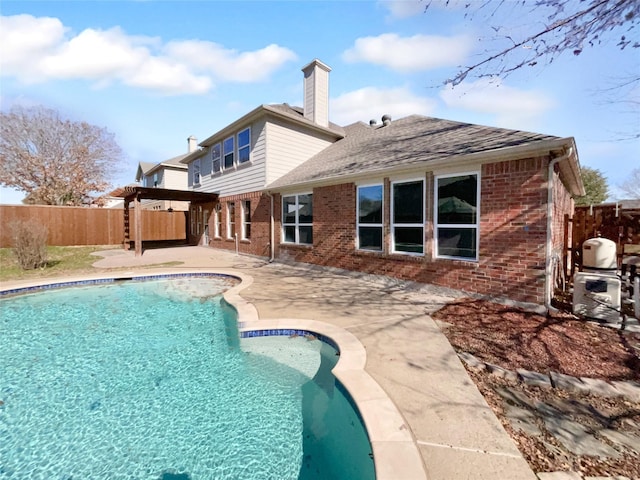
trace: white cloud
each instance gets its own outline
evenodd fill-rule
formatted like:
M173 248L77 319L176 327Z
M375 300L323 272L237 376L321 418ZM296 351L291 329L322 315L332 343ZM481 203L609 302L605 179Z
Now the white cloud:
M545 92L517 89L506 85L499 79L482 79L472 82L464 82L454 87L448 85L440 92L440 96L448 107L461 109L479 113L496 115L496 125L508 128L528 128L524 125L532 124L539 117L554 107L554 102Z
M472 43L469 37L462 35L450 37L425 35L420 34L409 37L401 37L393 32L373 37L363 37L356 40L353 47L343 53L343 59L348 62L367 62L387 67L394 70L405 72L419 71L448 66L457 66L465 59L472 49Z
M177 61L184 62L196 69L209 72L222 80L238 82L247 82L262 81L266 79L285 62L296 59L296 55L289 49L272 44L262 49L251 52L240 53L236 50L226 49L221 45L211 42L195 40L169 42L165 49L165 53Z
M211 42L191 40L187 41L171 41L165 44L159 38L129 35L117 26L107 30L86 29L74 35L56 18L17 15L1 17L0 42L4 47L0 61L0 73L5 76L12 76L25 83L40 83L55 79L82 79L94 81L94 86L103 87L115 82L168 95L189 94L202 94L210 91L216 81L241 82L256 82L265 80L286 62L296 58L292 51L274 44L255 51L239 52Z
M331 119L339 124L348 124L358 121L368 122L371 118L380 122L382 115L388 114L395 118L399 118L413 114L429 115L435 108L435 103L430 99L415 95L407 87L384 89L373 87L368 87L346 93L330 101Z

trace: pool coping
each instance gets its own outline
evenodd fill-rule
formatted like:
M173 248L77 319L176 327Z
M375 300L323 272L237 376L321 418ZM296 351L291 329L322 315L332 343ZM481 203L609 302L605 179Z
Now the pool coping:
M338 348L341 357L332 372L349 394L357 407L362 418L372 447L376 480L427 480L426 471L419 448L408 425L399 410L381 386L365 371L366 359L366 350L356 336L341 327L315 320L288 318L261 319L255 306L241 296L240 292L253 284L253 277L237 270L209 268L158 269L151 273L122 271L66 277L62 280L51 278L4 283L10 286L0 285L0 297L16 294L45 290L44 286L55 284L58 289L75 285L105 284L109 281L175 276L226 276L238 279L239 283L224 292L222 297L237 311L239 332L244 332L260 330L306 330L330 339Z

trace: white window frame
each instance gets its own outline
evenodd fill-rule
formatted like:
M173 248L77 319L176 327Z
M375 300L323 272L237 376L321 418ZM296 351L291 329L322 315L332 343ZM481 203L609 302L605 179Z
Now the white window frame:
M201 181L200 174L200 159L198 159L193 162L193 182L194 186L196 185L200 185L200 179Z
M251 158L251 128L247 127L237 133L236 137L237 153L237 163L238 165L250 162ZM240 135L248 130L248 141L246 145L240 145ZM246 160L242 161L240 152L245 149L249 152Z
M212 167L212 175L218 173L222 171L222 145L219 141L211 147ZM218 164L218 168L216 170L216 160Z
M425 235L426 213L426 181L424 177L420 177L418 178L410 178L392 181L390 185L389 196L390 208L391 253L400 255L419 256L425 256ZM422 223L395 223L394 200L394 189L396 185L411 183L415 183L418 182L422 182ZM418 228L418 227L422 229L422 252L409 252L396 249L396 228Z
M433 214L434 234L434 257L437 258L458 260L475 262L479 261L480 229L480 225L481 175L481 171L469 171L467 172L451 173L434 176L434 210ZM438 192L438 179L469 176L475 174L477 183L476 196L476 223L470 224L440 224L438 217L438 205L439 201ZM475 229L475 257L468 257L444 255L439 255L439 237L438 232L439 228Z
M368 184L358 185L356 193L356 249L361 251L374 252L383 252L385 247L384 228L384 214L385 210L384 191L384 183L372 183ZM360 193L361 189L370 188L373 187L379 187L382 193L381 198L381 223L360 223ZM360 243L360 227L371 228L380 228L381 234L381 242L380 249L365 248L361 248Z
M235 148L236 142L235 137L233 135L223 140L222 145L222 170L230 169L234 168L236 163L235 152ZM232 147L231 151L227 151L225 145L228 141L232 141ZM226 165L226 157L231 154L231 165L229 166Z
M235 239L235 228L236 224L235 219L235 202L227 202L227 216L226 221L227 239ZM231 211L233 206L233 212Z
M222 208L221 210L221 205L218 203L214 209L214 237L217 238L221 238L222 236L222 231L221 214Z
M313 217L311 223L301 223L299 220L299 197L306 195L311 196L312 212L313 210L313 192L301 192L303 193L282 195L282 243L286 244L307 245L313 245ZM284 198L295 197L295 221L285 223L284 204L285 206ZM311 227L312 237L312 243L301 243L300 238L300 227ZM294 242L288 241L286 240L285 227L295 227L295 238Z
M241 203L242 225L241 226L241 240L250 240L251 224L251 209L250 200L242 200Z

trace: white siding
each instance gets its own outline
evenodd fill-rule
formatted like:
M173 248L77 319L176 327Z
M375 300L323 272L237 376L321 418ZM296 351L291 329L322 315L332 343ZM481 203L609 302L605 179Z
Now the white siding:
M285 124L280 121L270 121L267 125L267 157L266 184L270 183L287 173L333 143L333 139L328 136L321 138L314 135L297 125Z
M221 196L225 196L244 193L261 190L265 185L265 138L266 132L264 119L251 124L251 153L250 162L237 166L233 169L225 170L221 173L205 175L201 176L201 185L194 190L198 191L219 193ZM245 126L238 129L237 133L247 127Z
M162 187L166 189L187 190L188 188L188 175L187 170L164 169L164 183Z

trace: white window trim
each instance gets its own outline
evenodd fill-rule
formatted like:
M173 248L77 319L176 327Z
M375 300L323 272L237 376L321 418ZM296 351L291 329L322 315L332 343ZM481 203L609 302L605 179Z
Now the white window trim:
M284 194L281 196L282 200L281 210L284 208L284 198L289 197L295 197L296 203L296 212L295 223L284 223L284 211L282 211L283 218L282 225L282 229L281 236L283 244L292 245L313 245L308 243L300 243L299 226L308 226L312 227L312 233L313 231L313 221L310 223L300 223L298 214L299 210L299 197L303 195L311 195L312 199L312 209L313 207L313 191L309 192L302 192L294 194ZM285 236L285 226L295 226L295 242L286 241Z
M433 230L434 238L433 247L434 249L433 254L434 258L458 260L472 262L479 262L480 232L480 224L481 176L481 172L479 171L471 171L443 174L434 176L434 193ZM438 179L465 176L470 175L476 175L477 179L476 210L476 224L438 224ZM476 234L476 253L474 258L470 257L462 257L443 255L438 255L438 228L475 228Z
M221 233L221 207L218 203L214 209L214 238L220 238L222 237Z
M247 225L251 226L251 219L248 223L246 220L247 204L249 204L249 216L250 214L250 200L242 200L241 203L242 226L241 231L241 240L251 240L247 235Z
M232 222L235 230L236 224L235 219L235 202L228 202L226 205L227 212L226 219L226 235L227 239L236 239L232 235L231 228ZM231 205L233 205L234 207L234 212L232 216L231 214ZM233 216L233 222L231 221Z
M366 252L382 253L385 249L384 228L385 197L384 192L384 182L377 183L357 185L356 198L356 250ZM359 193L361 188L367 188L369 187L381 187L382 191L382 223L377 224L369 223L360 224L360 208ZM361 226L366 227L380 227L382 235L382 242L381 249L379 250L366 249L360 248L360 240L359 235Z
M236 142L236 135L232 135L222 140L222 143L221 171L234 169L237 163L237 158L236 151L237 147ZM233 155L233 161L231 166L227 167L225 164L225 156L230 153ZM231 152L227 152L226 153L224 145L228 140L233 140L233 148Z
M390 182L389 196L390 208L390 215L389 224L390 222L391 243L390 250L392 254L421 257L425 255L425 235L426 213L426 181L424 177L417 177L415 178L407 178ZM422 224L416 223L394 223L394 203L393 199L394 191L394 186L398 184L413 183L415 182L422 182L423 189L422 198L423 196L422 209ZM416 227L421 226L423 234L422 235L422 253L414 252L399 251L395 249L395 227L401 227L418 228Z
M193 162L193 185L196 186L200 185L201 181L200 168L200 159L198 159ZM197 174L197 178L196 180L196 176Z
M221 173L223 169L223 165L222 144L221 142L218 142L211 147L212 166L212 170L211 174L213 177L213 175ZM215 158L214 154L216 145L217 146L219 147L219 163L220 169L216 171L214 167L215 163Z
M247 164L251 162L251 127L247 127L239 131L236 135L236 152L237 160L236 165L242 165ZM249 133L249 139L247 145L242 148L249 148L249 157L247 161L240 163L240 142L239 138L241 133L246 131L250 132Z

